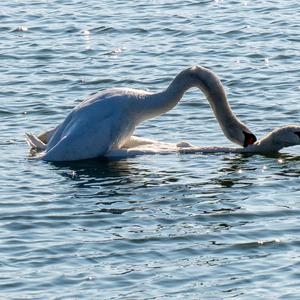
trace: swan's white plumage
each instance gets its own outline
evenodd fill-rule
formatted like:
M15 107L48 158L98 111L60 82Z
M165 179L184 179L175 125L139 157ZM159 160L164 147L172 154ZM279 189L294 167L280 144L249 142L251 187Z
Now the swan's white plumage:
M27 142L30 147L36 149L40 151L42 151L46 149L46 144L40 139L34 135L29 133L25 133L26 139Z
M134 137L134 143L126 145L128 146L116 151L112 151L105 156L112 159L132 157L142 155L175 153L188 154L203 153L201 154L220 153L242 153L257 154L272 153L280 151L283 148L293 146L300 145L300 126L294 125L288 125L275 129L260 140L255 143L244 148L218 147L201 147L192 145L187 142L182 142L175 144L167 143L151 140L141 139Z
M105 157L109 159L118 159L134 157L143 155L166 154L174 153L187 154L194 154L199 153L203 154L220 153L242 153L257 154L272 153L280 151L283 148L293 146L300 145L300 126L294 125L288 125L275 129L260 140L255 143L244 148L218 147L201 147L192 145L186 141L175 144L162 142L149 139L146 139L133 136L125 143L121 149L113 150L105 154ZM28 143L31 145L35 143L36 137L28 134L27 139L34 139ZM37 147L33 146L34 148L38 149Z
M152 94L144 91L131 89L109 89L91 96L74 108L62 123L55 129L42 134L38 137L27 135L29 145L41 150L44 143L46 147L45 152L42 158L47 161L66 161L86 159L109 155L110 152L121 150L124 145L129 142L136 126L143 121L162 114L173 108L189 88L194 87L200 88L206 96L225 136L232 141L241 145L245 145L255 142L255 137L247 127L237 119L230 107L223 87L217 76L211 71L202 67L196 66L180 72L166 90L160 93Z
M135 93L131 93L127 90L115 89L96 94L75 107L71 113L57 129L47 145L46 153L42 159L50 161L61 160L76 160L97 157L114 150L120 149L132 134L139 120L138 115L132 108L138 105L140 94Z

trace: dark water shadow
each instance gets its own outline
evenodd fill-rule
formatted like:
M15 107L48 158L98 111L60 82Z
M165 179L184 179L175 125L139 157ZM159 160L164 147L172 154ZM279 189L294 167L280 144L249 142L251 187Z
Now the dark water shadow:
M84 176L90 178L124 177L129 177L133 175L142 175L149 174L151 171L145 167L140 157L135 157L133 158L113 159L100 158L76 161L60 162L46 162L55 167L56 170L66 170L66 176L73 180L78 180L79 176ZM240 154L235 154L228 156L227 154L222 160L226 162L226 166L219 169L217 173L223 176L226 175L236 174L239 170L248 171L254 171L259 168L264 164L265 159L267 159L268 163L281 161L285 163L285 165L291 165L292 162L296 163L300 161L300 156L290 155L292 154L273 153L259 154L244 153ZM206 154L210 156L215 155L219 156L222 154ZM180 153L180 156L185 154ZM169 154L170 157L173 154Z
M70 162L47 162L50 164L55 167L55 168L60 174L69 178L76 181L83 177L87 179L103 179L108 178L127 177L139 171L134 162L130 162L126 160L115 160L115 161L99 158L96 159L93 159Z

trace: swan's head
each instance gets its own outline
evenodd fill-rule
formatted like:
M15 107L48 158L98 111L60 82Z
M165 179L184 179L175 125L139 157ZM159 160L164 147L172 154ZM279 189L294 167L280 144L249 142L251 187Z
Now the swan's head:
M289 125L276 129L270 134L272 138L272 143L279 146L284 147L288 147L298 145L300 145L300 126L294 125Z
M223 86L220 80L216 74L210 70L204 67L200 66L194 66L184 71L188 81L189 81L191 86L197 86L203 91L207 98L218 121L226 137L233 142L241 146L246 147L255 143L257 140L256 136L250 131L248 127L239 120L233 113L227 100L226 94L224 90Z
M239 121L235 121L237 122L229 122L226 127L226 128L222 129L227 138L233 142L241 146L246 147L255 143L257 140L256 136L242 123Z
M264 138L260 141L255 144L256 147L256 145L263 150L267 152L273 152L278 151L283 148L293 146L300 145L300 126L296 125L288 125L276 129L274 130Z

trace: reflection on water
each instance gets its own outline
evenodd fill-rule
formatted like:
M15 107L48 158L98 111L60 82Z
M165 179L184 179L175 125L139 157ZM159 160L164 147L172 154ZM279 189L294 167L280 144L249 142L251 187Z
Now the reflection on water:
M61 173L61 175L68 177L71 179L76 181L83 177L85 178L100 179L107 179L107 177L120 177L125 176L123 177L129 176L139 170L134 170L134 164L130 165L126 160L114 161L110 161L99 159L90 160L71 162L55 162L49 163L55 166L59 170L63 170L67 169L68 171L65 173Z

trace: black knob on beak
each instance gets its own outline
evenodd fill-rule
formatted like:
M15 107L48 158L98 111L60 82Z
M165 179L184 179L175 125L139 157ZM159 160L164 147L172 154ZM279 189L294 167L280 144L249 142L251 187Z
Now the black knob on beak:
M243 132L245 137L244 141L244 145L242 146L247 147L249 145L250 145L254 144L257 140L256 136L254 134L245 132L244 130Z

